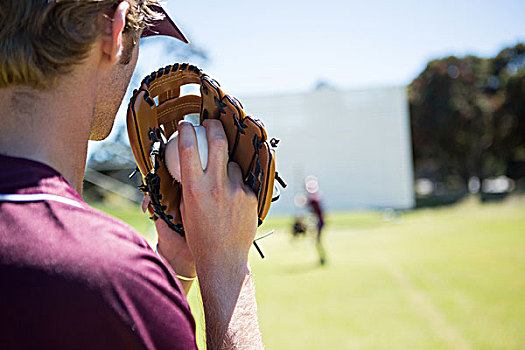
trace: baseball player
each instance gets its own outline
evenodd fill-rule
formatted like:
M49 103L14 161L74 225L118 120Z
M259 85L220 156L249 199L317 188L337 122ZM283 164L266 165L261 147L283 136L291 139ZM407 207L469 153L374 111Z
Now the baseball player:
M89 207L81 197L88 139L101 140L108 135L137 61L139 40L144 36L165 35L187 42L185 36L154 0L0 0L0 195L0 348L107 349L196 349L195 324L185 296L197 274L204 306L208 349L263 348L259 330L254 290L247 257L258 224L256 195L245 189L239 167L228 160L226 136L218 120L205 120L209 150L207 171L202 172L193 127L185 122L178 126L183 199L180 207L186 235L185 239L167 227L163 220L156 221L159 238L158 253L151 250L145 240L128 225Z
M305 187L307 195L307 203L309 210L313 213L317 220L316 250L317 250L319 257L319 265L325 265L326 261L326 252L322 243L322 231L325 223L324 216L324 212L323 207L321 203L321 197L318 180L315 176L310 175L306 177L305 182Z

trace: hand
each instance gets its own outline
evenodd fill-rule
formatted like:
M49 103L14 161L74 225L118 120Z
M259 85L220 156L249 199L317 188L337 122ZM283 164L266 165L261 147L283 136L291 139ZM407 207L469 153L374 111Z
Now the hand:
M253 242L258 224L257 215L257 199L253 191L243 184L241 169L237 164L232 162L228 163L228 142L220 120L205 120L203 124L206 128L208 144L208 161L207 168L203 172L198 152L195 132L190 123L182 120L179 124L179 150L180 158L182 191L181 212L188 246L191 251L196 263L197 270L200 276L202 271L222 271L246 269L248 252Z
M187 277L194 277L196 273L195 263L192 254L187 245L185 239L176 232L169 228L165 222L159 219L155 221L155 225L158 235L158 244L157 248L159 253L172 267L176 274ZM146 212L150 199L147 194L143 200L142 207L143 212Z

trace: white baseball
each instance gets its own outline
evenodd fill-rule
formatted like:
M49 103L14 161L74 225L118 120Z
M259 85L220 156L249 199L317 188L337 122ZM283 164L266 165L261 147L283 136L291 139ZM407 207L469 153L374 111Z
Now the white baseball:
M178 142L178 130L169 138L165 151L165 160L166 166L170 174L176 181L181 182L181 174L179 157ZM197 138L197 145L201 163L203 170L205 170L207 166L208 156L208 145L206 135L206 127L199 125L193 125Z

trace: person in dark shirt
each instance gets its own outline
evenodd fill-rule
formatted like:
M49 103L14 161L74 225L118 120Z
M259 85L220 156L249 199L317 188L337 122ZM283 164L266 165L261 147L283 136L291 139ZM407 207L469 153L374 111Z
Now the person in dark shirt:
M196 349L195 324L185 296L197 275L205 312L208 349L262 348L253 284L247 259L257 226L257 200L253 192L243 186L239 165L228 163L226 138L220 121L206 121L209 155L206 173L201 169L193 127L184 121L179 127L179 145L183 194L181 209L187 236L184 240L159 220L155 223L158 234L158 252L154 252L140 235L125 223L93 209L81 197L88 139L101 140L108 135L136 64L140 37L161 34L188 41L155 0L21 0L0 2L0 200L0 349Z
M323 266L326 262L326 252L323 245L322 240L322 232L325 222L324 217L324 213L323 208L321 202L321 197L318 180L315 176L309 175L305 180L305 187L307 195L307 204L310 210L315 216L317 223L316 247L319 257L319 264Z

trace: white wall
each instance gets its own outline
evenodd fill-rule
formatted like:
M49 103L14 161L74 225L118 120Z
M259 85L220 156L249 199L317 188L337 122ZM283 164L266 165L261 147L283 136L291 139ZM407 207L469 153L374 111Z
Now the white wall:
M281 139L277 152L278 171L289 185L282 195L280 200L272 205L272 213L292 213L294 209L293 198L295 193L302 190L302 181L307 174L318 176L325 206L330 210L361 208L410 208L414 206L413 178L408 109L408 101L405 86L373 89L339 91L333 90L320 90L302 94L293 94L259 97L240 98L248 113L263 120L268 130L268 136Z

